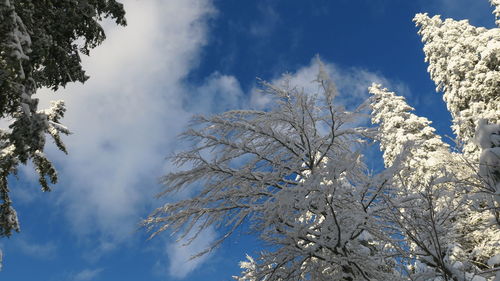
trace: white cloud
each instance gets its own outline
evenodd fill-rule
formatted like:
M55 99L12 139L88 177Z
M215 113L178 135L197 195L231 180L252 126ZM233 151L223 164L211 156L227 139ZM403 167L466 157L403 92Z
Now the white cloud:
M164 172L165 158L191 114L183 109L182 100L187 93L182 80L195 64L200 48L205 43L206 21L210 17L212 9L209 2L200 0L150 1L138 1L130 0L124 2L127 13L128 26L124 28L108 24L107 39L103 45L94 50L89 58L84 59L84 66L91 78L85 85L69 85L63 92L62 98L66 101L68 110L64 122L74 134L65 139L70 155L54 154L60 167L61 183L58 191L62 193L61 204L67 209L67 216L75 231L80 234L100 233L112 240L121 240L133 233L140 218L157 189L157 178Z
M211 253L209 253L195 259L191 259L192 256L197 254L206 249L216 238L216 233L213 228L207 228L200 233L195 240L190 243L191 244L184 245L186 241L185 239L167 246L166 250L169 254L169 274L176 278L184 278L187 274L191 272L210 257Z
M152 0L148 1L128 0L123 1L127 12L128 27L119 27L109 22L105 24L107 35L106 41L92 52L90 57L84 59L84 67L91 78L83 85L77 84L69 85L55 95L46 90L39 94L42 107L51 99L64 99L68 110L63 122L74 134L64 138L70 155L63 155L51 147L49 159L55 159L60 176L60 184L54 189L59 195L59 205L71 227L72 231L83 241L92 241L90 247L98 247L89 250L90 259L96 259L104 252L115 249L118 244L128 242L136 230L141 218L159 204L153 197L159 190L158 178L165 173L166 162L165 158L176 146L177 136L183 129L193 113L185 108L206 112L212 110L212 105L197 104L196 100L186 99L192 89L183 82L188 73L196 66L200 49L206 43L207 21L215 14L210 0ZM216 92L220 97L238 90L237 81L228 76L214 74L201 89ZM74 280L89 280L100 272L87 270L76 276ZM190 268L183 271L185 275L201 263L201 259L190 263ZM197 249L189 246L184 252Z
M387 79L381 74L360 68L342 68L331 62L323 61L325 69L334 82L339 93L336 101L348 107L360 105L369 95L367 88L373 83L379 83L401 95L409 96L410 92L408 88L405 84ZM319 68L318 58L313 58L309 64L287 74L290 81L290 86L295 87L308 93L317 93L319 89L317 84L313 82L317 79ZM270 98L259 91L259 89L253 89L251 94L250 103L254 108L266 108L271 102ZM282 85L285 80L285 76L281 76L269 82L276 85Z
M239 82L234 76L224 75L218 72L215 72L206 78L203 84L197 87L193 87L191 91L195 93L195 96L190 96L186 106L187 106L190 112L194 112L202 114L221 112L242 107L244 95Z
M55 257L57 250L57 248L55 244L51 242L42 243L38 243L30 242L28 240L21 238L15 239L16 248L26 255L36 258L41 259L51 259Z
M102 268L98 268L96 269L85 269L73 275L71 279L74 281L89 281L95 279L103 270Z

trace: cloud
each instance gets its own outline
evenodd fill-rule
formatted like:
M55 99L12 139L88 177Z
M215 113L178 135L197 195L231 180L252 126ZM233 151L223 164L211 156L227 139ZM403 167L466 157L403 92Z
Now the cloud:
M27 241L28 240L21 238L17 238L15 243L17 247L23 254L39 259L52 259L56 256L57 248L55 244L51 242L48 242L39 244Z
M189 97L186 101L186 108L191 112L202 114L207 114L219 112L223 112L229 110L239 108L243 105L244 93L238 80L234 76L222 74L218 72L214 72L206 78L202 84L198 86L192 86L191 92L195 93L195 95Z
M407 96L411 95L408 87L403 83L385 78L382 74L374 72L361 68L342 68L332 62L323 61L324 67L334 83L339 93L337 98L337 102L351 108L359 105L369 96L368 87L373 83L379 83L401 95ZM283 85L286 79L290 79L290 86L295 87L308 93L317 93L319 89L317 84L313 82L317 79L319 68L319 63L317 58L313 58L308 65L301 67L294 71L271 80L270 83L277 85ZM262 93L258 88L254 88L251 93L250 103L253 107L262 109L270 105L271 101L269 97Z
M249 33L254 36L261 38L270 36L275 30L277 26L280 22L281 18L279 14L273 6L273 2L272 4L271 1L266 1L264 2L260 2L257 6L258 11L259 15L257 19L251 23L249 29Z
M89 281L95 279L103 270L102 268L99 268L95 269L85 269L77 273L73 274L71 280L76 281Z
M129 26L125 28L109 25L107 31L107 40L92 52L91 56L84 59L84 66L91 78L85 85L71 85L58 93L66 102L68 111L63 121L74 134L64 139L70 152L67 156L53 152L50 159L56 159L61 175L61 204L66 210L68 220L77 234L86 235L97 233L105 240L121 241L132 233L158 188L157 179L164 171L165 157L174 146L174 141L192 114L183 109L182 101L187 92L182 80L196 64L199 51L206 41L206 21L210 19L212 8L209 2L200 0L144 1L124 1ZM47 104L47 94L41 97Z
M64 139L70 154L64 155L51 146L48 150L49 158L55 160L60 176L60 183L53 189L59 196L58 205L65 216L72 232L83 241L88 241L88 256L92 259L98 259L101 254L115 249L117 245L130 241L142 217L160 204L153 197L159 190L158 178L167 170L166 156L177 147L177 135L183 130L194 111L209 112L214 106L196 102L185 80L186 76L198 63L199 54L207 39L207 23L215 13L209 0L152 0L148 1L129 0L123 1L127 14L128 27L120 27L108 22L104 24L107 36L104 43L83 59L84 67L91 78L83 85L72 84L54 94L48 90L41 91L38 95L42 109L53 99L65 99L68 111L62 122L74 133ZM212 92L214 96L224 99L238 89L237 81L229 76L214 74L199 90ZM75 280L88 280L98 274L101 270L86 270L75 276ZM189 263L189 270L195 269L203 260ZM189 246L184 252L195 249Z
M168 273L173 277L182 279L210 257L211 253L202 256L194 259L190 258L206 249L216 238L217 234L213 228L207 228L200 233L196 239L189 244L185 245L186 239L180 241L176 243L169 244L166 249L170 260Z
M199 54L207 39L207 23L215 13L210 1L199 0L143 1L124 1L129 26L125 28L106 23L107 40L93 51L90 57L84 59L84 66L91 78L85 85L70 85L57 93L57 97L46 89L40 96L42 105L49 105L49 100L60 97L65 100L68 110L63 122L74 133L64 139L70 155L64 155L51 148L50 158L55 159L61 178L59 186L54 190L60 194L59 203L74 234L84 241L89 241L86 259L95 262L105 253L116 249L118 245L128 242L136 230L141 218L160 204L153 196L160 190L158 179L164 173L172 169L164 158L183 144L177 144L177 135L184 130L192 115L225 111L240 106L243 93L237 78L216 72L206 78L201 85L186 85L185 77L197 64ZM216 239L216 231L210 227L188 246L167 240L165 253L169 259L168 274L181 279L206 261L209 255L192 260L188 259L201 251ZM72 276L73 280L91 280L101 273L102 269L86 269Z

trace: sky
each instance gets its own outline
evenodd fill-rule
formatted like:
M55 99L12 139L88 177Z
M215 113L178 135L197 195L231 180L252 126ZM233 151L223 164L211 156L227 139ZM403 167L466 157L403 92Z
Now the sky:
M164 233L150 240L146 231L138 225L151 211L163 204L191 196L189 190L161 198L154 197L162 188L159 177L178 168L169 163L168 156L188 146L177 137L186 127L191 117L197 114L212 114L238 108L265 108L269 101L259 95L257 78L279 83L283 73L289 73L297 85L306 89L318 71L317 57L321 59L338 87L343 101L349 103L360 102L368 96L367 87L373 82L377 82L405 97L418 115L429 118L439 134L451 136L450 117L426 70L422 45L412 18L420 11L459 19L468 19L475 26L495 27L488 0L317 0L313 1L283 0L236 1L232 0L124 0L128 26L119 27L108 21L102 22L107 34L107 40L83 59L84 68L91 77L85 84L71 84L55 93L45 90L38 91L42 107L48 106L50 100L64 99L68 110L63 122L73 132L65 140L69 155L58 152L54 145L47 145L47 153L58 169L60 180L49 193L41 192L31 165L22 168L17 179L11 178L12 196L21 224L21 232L0 240L4 258L0 280L11 281L39 280L54 281L207 280L231 280L231 276L239 273L238 262L262 249L260 241L246 229L241 229L210 254L194 260L188 259L219 237L218 229L210 228L189 246L183 247L174 235Z

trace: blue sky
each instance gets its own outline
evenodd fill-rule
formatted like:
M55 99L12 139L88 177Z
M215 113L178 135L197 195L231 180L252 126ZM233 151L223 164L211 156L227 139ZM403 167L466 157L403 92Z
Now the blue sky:
M146 232L137 225L148 213L168 200L175 200L189 196L189 191L157 200L153 197L161 188L157 180L162 174L175 169L164 157L185 147L176 137L184 129L192 114L209 114L235 108L262 108L267 102L256 91L256 77L276 82L285 71L291 73L295 82L306 88L317 72L316 55L320 56L335 80L346 102L358 101L367 96L366 87L375 80L405 96L418 114L432 119L439 133L451 135L448 113L427 72L420 40L412 19L416 12L427 12L457 19L470 19L472 24L493 27L494 19L487 0L317 0L313 1L281 0L238 1L232 0L125 0L129 25L123 29L105 21L108 39L83 62L91 78L85 85L74 84L54 94L44 89L39 95L42 106L49 104L49 100L65 99L68 109L64 122L74 133L66 139L69 155L64 155L51 146L46 149L59 169L60 181L50 193L41 193L31 167L22 167L18 180L12 179L13 199L21 221L21 233L0 240L0 247L4 253L4 267L0 274L0 281L54 280L82 281L93 280L228 280L239 271L238 262L262 247L259 241L243 229L208 256L189 262L187 258L218 237L217 229L210 229L189 247L182 247L167 233L148 242Z

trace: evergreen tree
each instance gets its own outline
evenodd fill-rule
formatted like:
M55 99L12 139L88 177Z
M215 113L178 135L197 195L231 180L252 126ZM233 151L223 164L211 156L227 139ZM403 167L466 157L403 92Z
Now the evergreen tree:
M470 25L467 20L456 21L452 19L443 20L438 16L430 17L426 14L417 14L414 19L416 25L420 27L419 33L424 43L425 60L429 63L428 70L437 87L436 91L444 91L444 99L453 119L453 130L458 140L463 146L463 151L471 157L473 161L477 161L479 154L477 145L473 141L474 133L479 119L486 119L493 123L500 122L500 28L488 29ZM500 1L491 1L495 8L495 14L499 25Z
M500 148L500 124L488 124L488 121L484 119L480 119L476 128L475 141L477 145L481 148L479 171L479 176L484 185L483 191L491 195L492 202L488 205L495 207L495 213L497 222L500 226Z
M8 176L15 173L19 164L26 164L28 160L32 161L39 176L39 181L43 191L50 191L49 182L57 183L57 172L44 153L46 134L51 136L59 149L66 153L60 134L68 134L69 130L60 123L65 111L64 102L60 101L54 102L51 108L43 110L38 109L38 99L32 97L43 86L55 90L71 82L84 82L88 79L81 65L80 53L88 55L91 49L97 46L106 38L99 21L108 17L114 18L117 24L125 25L124 11L122 5L114 0L73 0L63 1L49 0L45 1L23 0L0 0L0 117L11 121L9 127L0 129L0 236L10 236L13 230L19 231L19 223L9 195Z
M400 97L378 85L373 85L370 89L372 95L372 122L379 125L379 139L386 166L392 165L394 173L391 182L393 186L392 192L384 198L393 211L389 213L388 221L392 221L405 239L403 245L407 245L409 249L400 249L401 256L411 264L408 273L414 280L432 280L437 277L441 280L468 280L480 275L487 277L492 274L488 271L492 268L487 265L488 260L497 254L500 244L500 230L488 222L492 221L492 214L474 208L468 194L475 190L469 179L473 171L466 165L461 154L450 152L447 144L443 143L428 120L411 113L413 109Z

